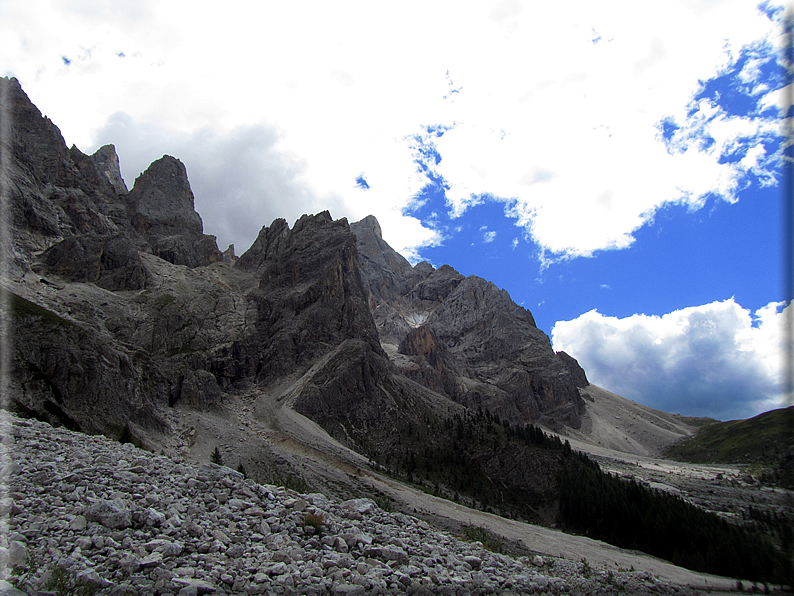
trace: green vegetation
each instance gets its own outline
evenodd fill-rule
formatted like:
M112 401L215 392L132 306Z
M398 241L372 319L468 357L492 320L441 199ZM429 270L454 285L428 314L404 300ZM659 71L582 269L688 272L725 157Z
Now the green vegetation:
M8 308L11 314L15 318L23 318L29 316L37 317L54 326L59 326L66 327L74 324L49 310L15 294L0 285L0 292L6 295L8 299Z
M60 567L56 566L52 571L49 580L46 585L49 591L53 592L58 596L92 596L99 590L99 586L91 584L87 582L79 580Z
M303 494L313 492L310 486L302 476L298 475L282 475L278 473L274 473L273 475L263 481L264 484L269 484L275 486L279 486Z
M164 294L159 296L152 301L152 303L156 308L161 309L175 302L175 298L169 294Z
M794 407L768 412L747 420L717 422L703 427L692 437L679 442L670 448L666 456L676 460L697 463L758 463L775 464L791 448L794 430Z
M790 546L778 550L767 537L759 532L732 524L717 516L693 506L678 497L659 491L647 489L633 481L626 481L602 472L599 466L584 454L576 453L566 460L560 490L560 521L564 531L584 534L624 548L641 550L692 570L759 581L769 581L791 585L794 578Z
M480 542L484 548L492 552L499 553L503 553L503 543L500 537L484 527L465 525L462 529L464 537L469 540Z
M546 525L553 525L557 495L547 480L554 479L561 470L561 454L570 449L558 437L546 435L541 429L532 425L514 427L485 412L439 420L426 416L423 425L403 420L387 452L364 448L369 457L392 474L417 485L427 492L489 512ZM345 428L345 433L356 434L353 428ZM362 442L367 439L360 435Z
M211 463L213 463L219 465L224 465L223 459L218 447L216 446L210 458Z
M312 513L308 513L303 516L304 527L311 527L314 529L315 533L320 534L325 526L326 525L324 516L321 514Z
M791 562L791 538L776 537L777 545L761 531L732 524L675 496L609 475L585 455L572 450L570 445L532 425L513 426L488 413L480 412L438 420L425 413L423 422L403 420L393 434L394 440L367 451L368 439L364 432L356 435L370 458L391 473L416 484L428 492L506 517L526 520L602 540L626 548L640 550L690 569L756 581L790 584L794 578ZM482 529L469 529L470 538L485 543L488 537L481 535ZM357 433L350 424L344 428L351 436Z
M45 587L48 593L58 596L92 596L99 591L99 587L87 581L79 579L60 566L56 566L42 575L42 579L46 577ZM34 579L40 571L36 558L31 554L26 566L18 566L13 568L8 575L8 581L15 588L33 593Z
M378 506L382 511L387 512L391 512L395 511L395 503L394 499L387 495L380 493L374 493L369 495L369 496Z
M247 474L242 462L238 462L238 466L236 471L243 475L244 478L247 478Z

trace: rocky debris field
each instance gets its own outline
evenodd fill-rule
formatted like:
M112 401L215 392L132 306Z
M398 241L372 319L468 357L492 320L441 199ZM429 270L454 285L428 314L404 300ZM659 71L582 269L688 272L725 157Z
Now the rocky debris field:
M699 507L740 525L750 517L749 512L751 508L768 515L777 514L788 519L794 519L794 492L783 488L764 485L750 473L747 465L719 465L693 464L668 460L657 460L646 458L625 458L593 456L603 470L626 479L632 479L647 487L665 491L678 496Z
M661 582L646 572L600 569L586 562L536 556L514 558L486 550L481 543L465 541L435 529L426 522L401 513L383 511L369 498L335 502L320 494L301 495L287 489L253 483L232 469L212 464L186 465L101 436L90 436L7 415L0 423L3 493L0 502L0 594L31 594L90 593L114 595L174 594L456 594L658 594L690 593L691 589Z

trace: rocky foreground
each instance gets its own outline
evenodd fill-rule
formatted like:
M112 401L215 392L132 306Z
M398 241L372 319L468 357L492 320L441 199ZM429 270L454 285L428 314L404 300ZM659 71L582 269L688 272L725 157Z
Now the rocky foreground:
M536 556L514 558L486 550L479 542L467 542L431 528L426 522L401 513L384 512L369 498L335 502L320 494L301 495L283 488L256 484L229 468L212 464L196 466L177 462L101 436L90 436L52 427L45 423L6 415L0 424L3 490L0 506L3 528L0 544L1 594L93 593L119 595L188 594L533 594L687 593L690 589L661 583L647 573L592 569L588 563Z

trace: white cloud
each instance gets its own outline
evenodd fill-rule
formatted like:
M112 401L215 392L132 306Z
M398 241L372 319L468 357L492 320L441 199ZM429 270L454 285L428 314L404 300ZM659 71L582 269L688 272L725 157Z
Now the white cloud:
M784 387L784 366L785 326L794 313L794 302L781 311L782 303L771 303L752 314L731 299L679 310L660 317L637 314L623 319L605 316L593 310L571 321L560 321L552 329L552 339L555 350L562 350L575 357L587 372L588 379L595 384L658 409L690 415L710 415L724 420L749 417L768 410L788 405Z
M704 103L692 123L686 112L700 81L716 75L745 45L765 37L774 38L776 26L745 0L667 2L661 11L636 3L523 3L512 0L471 3L405 1L397 4L362 2L225 2L223 10L206 10L186 2L70 3L44 1L0 3L0 47L5 73L17 76L35 104L60 126L68 142L88 150L103 142L115 142L123 162L146 149L101 135L113 127L113 114L120 112L182 151L200 205L206 195L213 212L204 214L207 231L242 246L248 242L252 217L293 216L290 210L330 208L332 215L356 220L372 212L379 218L387 241L407 255L417 256L422 245L441 241L437 233L403 212L428 179L417 168L410 138L428 124L454 127L436 141L441 163L433 165L448 183L451 209L461 212L472 203L472 194L516 199L512 213L548 256L588 255L597 250L630 246L634 232L665 202L684 200L696 205L704 193L716 191L732 201L738 178L749 169L763 174L765 154L754 154L735 164L719 164L719 150L741 135L767 134L764 122L738 120ZM213 147L258 152L220 160L188 159L187 140L202 137ZM671 152L659 138L657 124L668 117L682 125ZM716 147L704 151L689 142L704 130L715 136ZM753 85L758 75L758 61L747 64L741 76ZM351 183L366 171L367 192ZM771 104L777 91L770 89L764 100Z
M483 242L486 243L490 243L494 241L497 235L497 231L488 231L484 233L483 238Z

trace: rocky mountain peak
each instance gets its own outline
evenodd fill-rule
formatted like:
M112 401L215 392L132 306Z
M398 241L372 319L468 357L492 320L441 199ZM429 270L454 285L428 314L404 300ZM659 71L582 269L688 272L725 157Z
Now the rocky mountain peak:
M355 224L358 232L363 232L368 231L374 234L378 238L382 238L382 231L379 223L376 217L372 215L369 215Z
M133 210L133 224L139 232L145 232L150 226L167 226L199 233L203 233L203 223L194 206L194 196L190 187L185 166L181 161L173 157L166 155L150 165L136 180L129 197L129 202Z
M11 151L37 179L44 183L51 183L69 187L76 186L76 174L62 135L58 127L33 104L21 87L17 79L13 78L0 78L0 97L2 128L8 127L10 134L5 142L10 144Z
M255 272L259 272L273 256L282 250L282 245L285 241L289 233L290 229L285 219L279 218L271 222L270 226L263 226L256 239L248 250L240 256L236 263L236 267L246 271Z
M417 274L407 260L389 246L383 239L380 225L375 217L371 215L360 221L350 225L350 229L356 236L358 249L362 259L368 262L362 268L362 274L371 294L373 301L370 306L374 309L382 301L390 302L405 294L418 281Z
M121 175L119 160L114 144L109 144L101 147L93 154L90 156L91 160L100 172L106 176L111 185L118 194L126 194L128 190L124 181Z
M147 241L153 253L172 263L194 267L221 261L223 257L216 244L215 237L203 234L203 223L194 206L194 198L184 164L176 158L167 155L154 162L136 180L133 188L127 196L127 203L131 216L130 220L134 229Z
M537 328L531 312L513 302L508 292L477 276L465 277L447 264L435 269L426 262L413 267L373 231L379 228L370 216L352 225L361 257L362 276L370 289L370 304L380 337L403 374L435 391L444 394L474 410L487 409L514 423L543 422L551 426L562 424L578 426L585 407L577 389L588 384L582 370L572 357L555 355L548 336Z

